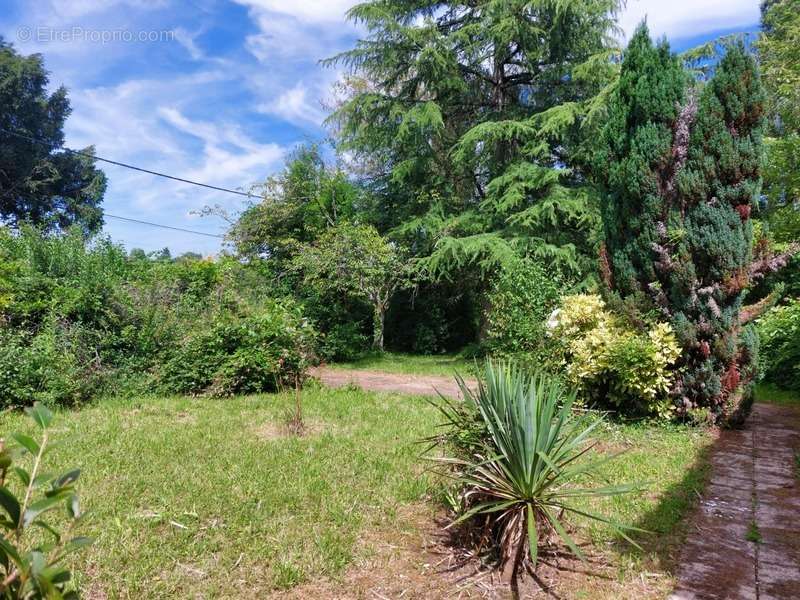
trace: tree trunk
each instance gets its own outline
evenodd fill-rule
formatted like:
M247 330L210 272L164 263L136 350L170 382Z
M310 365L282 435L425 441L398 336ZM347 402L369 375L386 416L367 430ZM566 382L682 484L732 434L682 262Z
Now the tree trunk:
M373 349L383 352L384 348L384 329L386 305L382 303L378 303L374 305L374 326Z

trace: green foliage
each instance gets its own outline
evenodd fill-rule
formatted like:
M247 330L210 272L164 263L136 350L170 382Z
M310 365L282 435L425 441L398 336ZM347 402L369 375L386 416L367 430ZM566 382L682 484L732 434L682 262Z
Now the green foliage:
M576 295L563 298L561 308L554 312L548 323L549 331L554 341L551 350L557 350L564 363L568 379L579 388L589 403L610 404L625 415L650 415L668 419L672 413L672 406L667 395L676 374L671 370L679 357L680 349L671 326L666 323L655 324L645 333L638 332L608 310L598 295Z
M767 216L775 232L791 233L793 239L800 239L800 221L798 205L800 201L800 131L786 132L782 135L765 138L764 178L765 182L764 190L768 201Z
M78 226L86 234L98 231L102 225L102 211L100 207L106 188L106 177L95 165L95 159L58 150L63 142L63 127L71 110L66 90L63 86L48 94L49 77L40 54L24 56L17 53L12 46L0 39L0 130L0 189L0 221L17 225L26 222L51 230L65 229L72 225ZM95 150L91 146L82 151L92 156Z
M774 0L762 3L762 33L757 45L764 84L768 92L768 136L765 140L764 187L767 201L763 216L764 221L769 224L769 233L777 243L782 244L800 241L800 92L800 57L797 50L800 45L800 3L796 0ZM800 257L796 257L779 273L770 277L761 287L773 289L783 284L790 294L796 296L800 293Z
M101 391L106 382L104 375L100 370L97 358L87 347L86 338L91 336L83 326L47 321L35 334L31 335L0 327L0 407L23 406L33 401L39 401L51 405L73 405Z
M526 559L536 568L539 547L554 537L560 539L576 555L583 558L584 554L567 532L566 516L584 517L606 523L627 539L623 527L606 518L578 508L576 502L584 498L600 498L628 493L636 488L630 485L586 486L586 476L594 473L609 459L580 460L591 446L591 436L602 423L601 419L589 413L574 413L575 394L563 388L557 379L541 374L528 375L512 366L488 362L477 390L473 391L459 378L466 404L442 401L439 406L445 418L446 433L442 440L455 458L436 459L452 468L461 505L459 514L453 525L470 520L493 540L499 550L501 566L511 562L515 576Z
M343 223L329 228L312 244L306 247L295 259L295 267L302 272L305 284L324 293L335 293L365 300L373 307L373 348L383 351L385 314L395 290L408 282L409 272L401 250L396 244L385 239L372 226Z
M78 230L61 235L47 235L28 227L17 233L0 229L0 299L0 406L23 405L38 400L50 404L73 405L101 395L162 387L169 390L224 395L240 391L261 391L302 376L314 346L313 333L293 301L264 300L264 289L269 289L272 275L259 260L248 264L224 257L214 261L185 256L175 260L142 256L137 253L128 258L121 248L101 239L86 243Z
M161 369L159 380L166 391L191 394L207 394L213 396L228 396L241 393L257 393L277 390L302 380L313 355L314 331L303 317L298 307L289 301L267 301L257 308L247 309L244 315L230 309L213 315L198 328L190 332L181 340Z
M800 299L794 299L783 305L774 308L759 319L758 328L761 338L762 352L765 357L765 363L764 376L766 380L787 389L800 390Z
M596 205L582 169L602 109L596 101L614 81L616 71L610 39L619 5L616 0L594 0L579 3L511 1L474 4L389 3L377 0L356 5L348 15L369 33L356 47L328 61L351 68L341 102L331 119L342 149L351 153L377 198L375 219L380 228L403 240L432 278L458 280L474 288L478 297L490 283L494 270L527 255L554 263L577 278L591 278L599 228Z
M549 272L538 262L523 258L499 273L487 299L490 307L488 312L486 342L489 350L496 355L508 355L532 364L540 364L547 361L549 352L546 342L546 323L549 316L558 305L560 297L567 284L558 273Z
M796 0L771 0L762 2L762 34L757 44L760 62L765 84L770 94L770 108L772 113L780 118L782 126L797 132L800 127L800 52L798 48L800 41L800 2Z
M304 244L311 243L327 228L340 221L352 218L364 203L363 192L349 180L343 171L326 165L317 146L310 145L299 148L289 159L283 172L252 190L262 199L246 209L232 226L228 234L239 254L249 258L261 256L272 258L278 272L301 250Z
M645 25L639 27L625 54L618 89L612 100L609 122L604 132L605 151L599 153L597 173L604 190L603 220L605 233L605 255L609 268L605 282L631 311L635 321L666 320L671 324L682 351L671 395L680 415L697 407L709 407L720 419L730 413L730 401L739 395L739 373L750 370L738 350L740 343L739 309L751 276L753 227L749 216L760 194L761 140L766 102L755 62L740 43L731 45L715 68L713 78L696 90L665 42L654 48Z
M66 558L92 543L90 537L73 537L73 530L82 517L75 484L81 472L76 469L57 476L44 472L44 459L52 448L48 446L53 416L44 405L37 403L25 410L41 432L39 440L22 433L11 434L17 445L6 448L0 440L0 507L4 513L0 523L3 532L0 536L0 597L7 599L77 599L78 595L71 582L72 574L63 564ZM65 508L69 521L66 532L56 530L49 518L56 508ZM32 463L29 470L22 463L28 459ZM41 535L30 533L40 529Z

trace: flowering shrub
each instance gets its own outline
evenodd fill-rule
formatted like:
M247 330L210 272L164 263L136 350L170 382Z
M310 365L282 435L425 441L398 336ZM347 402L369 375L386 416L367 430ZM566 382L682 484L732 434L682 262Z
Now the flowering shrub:
M671 404L667 397L674 375L671 369L680 354L680 349L671 326L666 323L658 323L645 333L631 329L609 312L600 296L583 294L564 297L561 308L553 313L548 322L548 328L558 347L569 379L580 388L587 399L598 401L606 400L626 413L645 413L665 417L670 416Z

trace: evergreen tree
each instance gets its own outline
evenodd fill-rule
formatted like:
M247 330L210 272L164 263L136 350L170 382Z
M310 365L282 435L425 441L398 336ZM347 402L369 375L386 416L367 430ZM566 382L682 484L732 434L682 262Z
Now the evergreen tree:
M679 410L685 412L697 407L709 408L718 416L730 416L740 395L740 381L753 376L756 339L740 325L740 311L745 290L758 269L752 263L752 225L749 217L760 190L761 137L765 99L756 65L741 44L731 46L717 66L712 80L697 90L665 43L654 46L644 25L637 30L624 57L619 87L612 102L610 119L603 136L606 148L598 156L598 171L605 188L604 212L606 283L642 319L668 319L674 327L683 350L673 393Z
M770 0L762 3L762 34L757 44L764 83L769 95L769 129L766 141L767 157L765 163L765 191L769 201L767 215L771 231L778 242L800 241L800 0Z
M63 127L71 109L65 88L60 87L51 94L47 93L48 77L41 55L22 56L0 38L0 221L16 226L25 221L50 230L62 230L73 225L80 226L86 234L97 232L102 225L102 202L106 187L106 177L95 165L95 160L87 156L72 154L59 149L63 142ZM83 153L93 155L93 148L86 148Z
M375 194L381 199L379 226L403 239L437 277L459 274L459 281L468 286L467 273L478 287L487 275L521 255L534 256L584 277L592 271L599 221L593 195L581 167L587 152L583 143L599 110L601 94L615 78L612 39L619 0L582 0L578 3L547 0L484 0L463 4L424 0L369 0L351 9L350 18L363 24L369 33L356 48L330 60L352 68L348 96L333 116L341 147L360 159Z

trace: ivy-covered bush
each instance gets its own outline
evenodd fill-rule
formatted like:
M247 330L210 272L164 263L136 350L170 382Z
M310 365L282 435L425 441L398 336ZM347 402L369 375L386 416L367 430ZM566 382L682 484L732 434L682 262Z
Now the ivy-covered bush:
M293 386L296 381L301 381L313 355L314 330L293 302L268 300L257 308L248 308L243 311L226 311L212 315L209 322L188 333L161 370L159 380L162 387L169 392L226 396L240 393L255 393L275 390L285 385Z
M667 396L675 375L673 368L681 352L671 326L666 323L656 323L644 334L629 326L618 316L610 312L600 296L581 294L565 297L560 308L553 312L547 325L569 380L581 390L586 400L593 403L609 404L624 414L646 414L665 418L671 415L671 404Z
M493 355L512 356L519 360L540 364L545 357L546 323L548 317L558 305L564 285L561 277L556 273L546 271L542 265L530 259L520 259L499 273L488 296L488 306L486 344Z
M774 308L759 319L758 328L761 339L762 353L764 357L769 357L765 361L763 374L766 380L788 389L800 390L800 298L790 300L787 304Z

